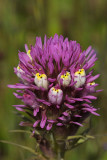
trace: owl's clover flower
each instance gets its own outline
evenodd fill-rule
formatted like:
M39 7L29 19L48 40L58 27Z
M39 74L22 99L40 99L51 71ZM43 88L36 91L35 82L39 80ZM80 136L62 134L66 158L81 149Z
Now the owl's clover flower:
M44 44L42 44L41 38L37 36L35 45L30 47L29 51L27 44L25 47L26 52L19 52L19 62L18 67L14 68L15 73L20 78L20 82L13 85L9 85L10 88L14 88L18 89L14 95L24 103L21 105L14 105L18 111L29 113L32 118L32 122L30 122L30 126L31 126L35 129L37 127L42 130L44 127L47 131L53 128L65 126L64 127L68 128L73 125L82 126L85 118L91 114L97 115L98 117L97 109L93 107L91 101L98 98L91 94L101 91L94 88L98 85L94 82L99 76L99 74L92 76L93 70L88 70L94 66L96 60L97 60L95 52L90 45L86 50L87 51L82 51L80 45L75 41L64 39L63 36L59 36L55 34L54 38L49 38L49 39L45 36L44 40ZM23 126L25 125L29 125L29 123L22 122L19 124Z

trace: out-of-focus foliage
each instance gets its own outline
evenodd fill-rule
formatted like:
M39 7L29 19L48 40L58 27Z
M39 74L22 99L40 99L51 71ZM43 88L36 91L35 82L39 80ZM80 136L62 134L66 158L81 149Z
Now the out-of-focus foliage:
M97 62L95 68L95 73L101 73L101 77L99 79L100 87L97 88L102 88L105 90L100 94L98 94L98 101L94 105L101 108L99 111L102 117L92 117L92 122L91 135L97 135L95 139L87 142L82 145L74 150L70 151L66 154L66 160L75 160L79 159L86 160L107 160L107 122L106 124L107 108L106 106L107 102L107 38L107 1L105 0L52 0L1 0L0 3L0 139L12 141L12 142L24 145L24 146L35 147L34 139L30 138L28 134L20 133L10 133L9 130L18 129L22 129L18 124L20 118L15 114L15 110L10 106L13 104L19 104L21 101L16 100L12 94L12 90L7 88L7 84L14 83L18 80L13 73L13 67L18 65L18 50L24 51L24 44L27 43L30 47L30 44L35 44L35 36L40 36L43 38L45 34L50 37L56 33L60 35L61 34L65 37L67 36L69 39L76 40L82 45L82 49L86 49L88 45L92 45L97 51L99 60ZM28 152L16 147L0 143L0 160L28 160L32 156Z

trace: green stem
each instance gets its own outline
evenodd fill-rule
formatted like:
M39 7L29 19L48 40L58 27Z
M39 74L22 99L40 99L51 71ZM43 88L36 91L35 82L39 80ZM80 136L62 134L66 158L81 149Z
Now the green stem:
M64 150L60 150L59 148L57 155L57 160L64 160L64 156L65 152Z

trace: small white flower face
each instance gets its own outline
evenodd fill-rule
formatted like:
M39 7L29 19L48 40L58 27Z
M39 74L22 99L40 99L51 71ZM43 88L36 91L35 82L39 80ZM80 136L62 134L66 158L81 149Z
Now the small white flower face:
M95 85L94 87L95 83L96 82L90 82L92 83L87 83L87 88L90 92L94 92L95 90Z
M85 70L83 69L79 69L78 71L74 73L74 82L76 82L75 87L78 88L83 85L85 84L86 78Z
M17 73L16 73L19 78L21 78L21 74L25 72L19 67L19 64L17 67Z
M71 80L70 72L66 71L66 73L60 76L58 80L59 84L61 84L60 82L62 79L62 84L65 88L66 87L70 84Z
M62 101L63 95L63 91L61 89L57 89L54 87L53 86L50 90L48 95L49 99L49 100L51 103L60 105Z
M27 54L29 57L31 61L32 61L31 53L30 55L31 50L29 50L28 49Z
M43 87L42 88L48 89L48 83L47 76L44 74L36 73L34 80L35 84L39 87Z
M88 83L87 86L91 86L95 85L95 82L90 82L92 83Z

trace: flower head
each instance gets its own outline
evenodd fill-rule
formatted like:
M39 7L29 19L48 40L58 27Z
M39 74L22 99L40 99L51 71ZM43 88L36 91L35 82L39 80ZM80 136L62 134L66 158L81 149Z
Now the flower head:
M15 73L20 78L20 83L13 85L9 85L10 88L17 88L16 92L18 92L13 94L25 104L19 105L14 105L16 109L22 112L30 113L29 116L33 117L31 125L34 129L37 127L40 129L46 128L44 129L49 130L53 127L63 126L68 128L73 125L77 125L81 126L85 118L91 113L96 115L100 115L96 113L96 109L92 106L91 101L97 98L91 94L98 91L94 88L98 85L94 82L100 75L92 76L93 70L89 72L88 70L93 67L96 60L97 60L95 52L90 45L86 51L82 51L80 45L75 41L68 41L67 37L64 41L63 36L59 36L55 34L54 38L49 38L49 39L45 36L44 40L44 44L42 44L41 38L37 36L35 46L31 46L30 51L26 44L25 46L26 52L19 52L19 62L18 67L14 68ZM25 125L25 122L21 123L21 125Z

